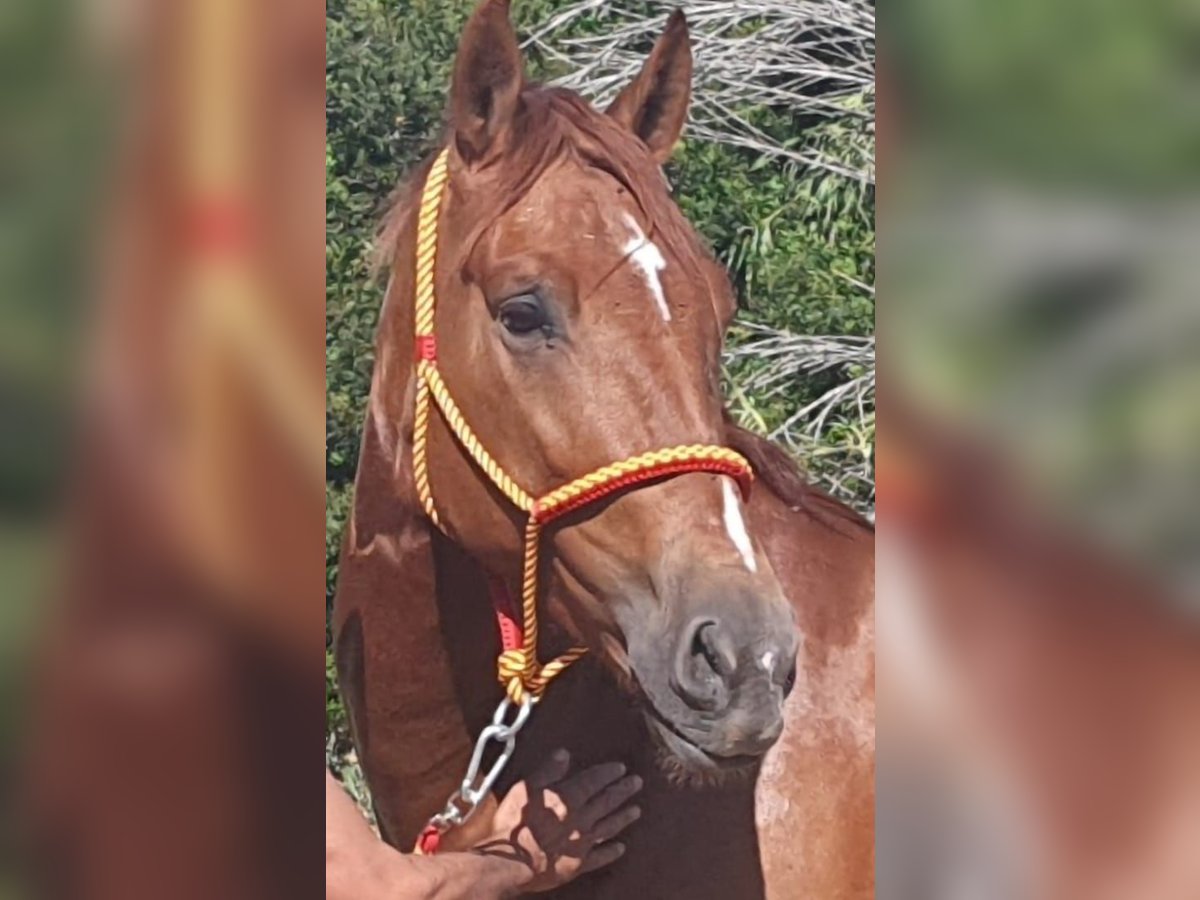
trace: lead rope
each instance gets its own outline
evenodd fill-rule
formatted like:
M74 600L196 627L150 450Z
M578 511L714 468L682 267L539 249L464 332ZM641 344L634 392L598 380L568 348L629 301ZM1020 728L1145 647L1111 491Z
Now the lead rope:
M516 508L528 514L525 530L520 623L507 615L500 600L494 596L503 644L497 663L498 676L506 695L477 741L466 776L441 813L433 817L418 840L418 852L435 853L442 832L465 822L489 791L511 755L516 736L549 683L586 652L584 647L574 647L544 665L539 664L537 603L540 536L546 523L613 493L635 485L686 472L709 472L734 477L747 494L753 475L747 460L729 448L694 443L647 452L600 468L535 499L520 487L485 449L459 410L438 368L435 326L435 284L439 215L447 177L448 148L441 149L426 178L419 209L416 253L414 326L416 361L416 382L413 445L413 476L419 499L429 520L445 534L433 497L429 478L427 450L431 403L437 407L450 430L484 474ZM504 745L499 758L480 782L478 774L484 750L491 740ZM506 720L511 706L518 710L511 724Z

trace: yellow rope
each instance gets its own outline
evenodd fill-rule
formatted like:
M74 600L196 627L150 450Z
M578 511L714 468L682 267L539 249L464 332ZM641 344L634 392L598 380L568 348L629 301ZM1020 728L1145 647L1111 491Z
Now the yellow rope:
M439 214L447 176L448 149L443 149L435 160L424 186L418 215L414 331L419 354L417 363L413 445L414 481L422 507L436 527L445 530L436 510L429 478L427 454L431 399L451 431L480 469L513 505L530 515L526 524L522 581L522 647L502 651L498 659L498 676L512 702L521 703L527 694L537 699L555 677L587 651L577 646L542 666L537 659L538 629L537 609L539 554L542 523L579 497L640 473L648 473L665 465L693 462L718 463L748 477L751 468L744 458L726 447L694 444L653 451L602 467L553 490L536 501L511 478L482 445L455 402L437 367L435 337L435 283Z
M441 530L442 526L432 496L429 482L426 451L427 445L429 410L429 386L425 378L418 373L417 381L413 447L414 481L424 510L435 526Z
M708 445L693 444L652 451L604 466L548 493L536 502L539 515L549 514L559 507L600 486L627 475L668 464L703 459L727 462L734 466L748 470L749 464L739 453L727 448Z
M533 507L533 499L512 480L499 464L493 459L467 424L464 417L451 396L440 373L432 361L423 359L418 366L418 375L426 385L449 427L479 467L505 496L520 510L527 512Z
M430 171L423 191L418 219L415 289L416 294L414 328L417 339L426 338L432 339L434 335L434 278L437 254L437 226L444 186L447 178L447 152L442 150ZM418 366L416 377L416 391L413 446L413 464L415 485L425 513L437 527L442 528L433 499L428 475L427 448L430 386L422 367Z

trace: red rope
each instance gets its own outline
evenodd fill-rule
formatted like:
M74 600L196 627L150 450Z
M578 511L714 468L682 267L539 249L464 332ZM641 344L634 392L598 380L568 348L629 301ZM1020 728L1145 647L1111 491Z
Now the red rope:
M437 852L440 844L441 833L434 825L427 825L421 833L417 841L415 849L417 853L425 855L432 855Z
M523 625L518 621L515 604L503 581L497 578L489 578L489 593L497 618L503 650L507 651L521 648L523 644Z
M418 335L415 340L415 356L418 361L425 360L432 361L436 361L437 357L437 350L436 337L432 335Z
M748 498L752 477L744 468L732 462L710 459L696 459L664 463L630 473L602 483L553 508L545 509L536 504L530 512L535 521L543 524L596 501L603 497L631 486L671 475L693 472L706 472L731 476L738 481L744 496Z

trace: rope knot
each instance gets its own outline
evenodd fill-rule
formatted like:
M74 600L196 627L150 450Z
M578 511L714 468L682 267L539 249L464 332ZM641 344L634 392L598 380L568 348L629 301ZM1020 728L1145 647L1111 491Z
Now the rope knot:
M523 680L530 667L530 662L526 651L520 647L503 651L498 658L498 670L499 680L506 684L514 679Z

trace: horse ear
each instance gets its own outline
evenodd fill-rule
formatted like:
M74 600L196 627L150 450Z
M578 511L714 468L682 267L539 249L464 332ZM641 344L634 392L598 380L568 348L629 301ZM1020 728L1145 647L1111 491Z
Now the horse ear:
M478 161L503 147L519 105L524 81L523 60L509 16L509 0L485 0L475 10L464 29L456 59L451 92L451 116L458 152L469 163Z
M683 130L690 100L693 63L688 25L682 10L676 9L669 18L666 27L637 77L618 95L606 113L642 139L660 165L668 159Z

